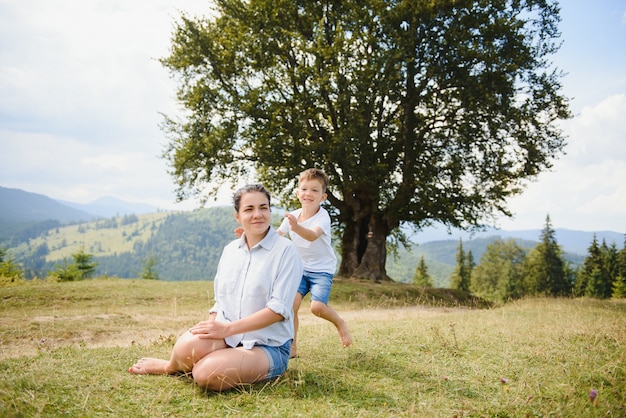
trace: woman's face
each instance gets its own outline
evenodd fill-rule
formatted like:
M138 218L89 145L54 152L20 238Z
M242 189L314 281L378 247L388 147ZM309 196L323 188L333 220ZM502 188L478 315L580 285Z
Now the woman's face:
M264 193L255 191L244 193L241 197L239 210L235 215L236 220L243 228L247 237L250 238L261 235L265 235L270 225L270 205L266 195Z

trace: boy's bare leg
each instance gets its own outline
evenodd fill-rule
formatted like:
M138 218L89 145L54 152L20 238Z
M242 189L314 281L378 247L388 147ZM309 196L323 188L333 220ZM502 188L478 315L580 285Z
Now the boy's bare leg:
M346 321L342 318L339 315L333 308L319 301L311 301L311 312L315 315L320 317L334 324L338 331L342 346L347 347L352 344L352 338Z
M295 358L297 355L297 349L296 342L299 323L298 313L303 297L298 291L296 294L293 305L294 317L294 336L290 351L290 358Z

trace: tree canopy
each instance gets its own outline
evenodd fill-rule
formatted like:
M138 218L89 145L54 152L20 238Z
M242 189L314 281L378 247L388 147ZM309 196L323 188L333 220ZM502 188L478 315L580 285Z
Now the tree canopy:
M556 121L570 117L568 100L561 95L560 73L547 58L559 49L559 9L556 1L528 0L354 1L216 0L214 18L181 16L173 33L170 55L161 60L180 84L177 96L186 111L182 116L166 118L164 127L170 139L164 153L178 187L178 199L215 194L220 185L253 175L286 202L291 197L297 174L305 168L320 167L330 175L329 200L333 217L341 231L341 264L338 275L380 280L387 279L385 264L387 239L398 236L399 226L410 225L417 229L435 221L457 227L473 227L500 215L509 215L506 199L523 191L524 182L550 167L566 145Z

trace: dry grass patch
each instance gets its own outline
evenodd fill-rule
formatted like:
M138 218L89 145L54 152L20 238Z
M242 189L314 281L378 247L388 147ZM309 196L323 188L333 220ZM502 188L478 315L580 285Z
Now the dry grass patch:
M441 302L435 305L410 306L411 296L401 300L407 288L399 285L393 298L381 300L375 288L363 291L377 296L352 301L339 297L331 302L349 322L354 340L353 346L343 350L333 325L309 314L306 302L301 310L298 358L291 361L287 373L278 379L219 394L207 393L193 385L188 377L138 376L127 374L127 369L139 356L168 356L177 335L196 321L204 318L210 303L211 283L109 280L48 284L0 289L0 336L2 343L0 390L0 416L242 416L371 417L390 416L423 417L516 416L626 416L626 301L608 301L560 299L528 299L489 309L470 309ZM337 283L337 295L348 293L344 287L357 285ZM593 403L589 398L591 388L599 393Z

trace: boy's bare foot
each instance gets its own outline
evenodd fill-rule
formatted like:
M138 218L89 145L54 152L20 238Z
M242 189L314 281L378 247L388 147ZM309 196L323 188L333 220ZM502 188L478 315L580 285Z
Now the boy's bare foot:
M346 321L342 319L341 325L337 327L342 345L344 348L349 347L352 343L352 338Z
M174 372L168 369L169 361L161 359L153 358L143 358L139 360L134 365L130 367L128 371L132 374L170 374Z

